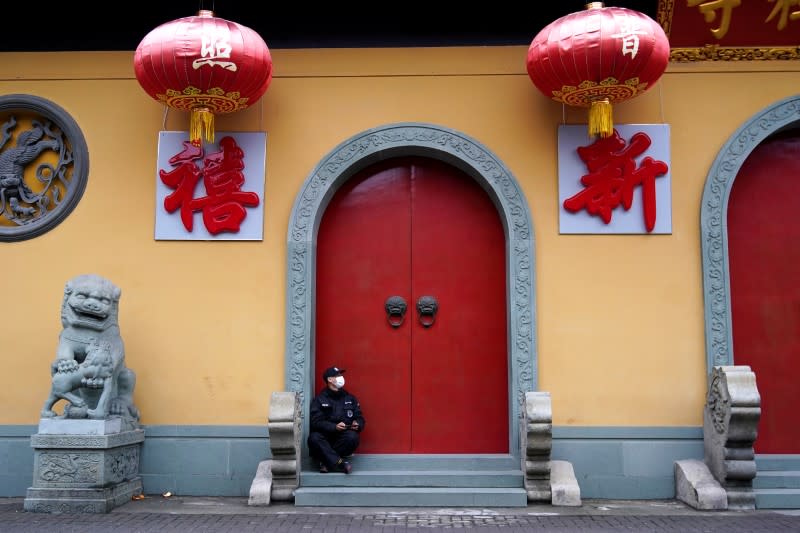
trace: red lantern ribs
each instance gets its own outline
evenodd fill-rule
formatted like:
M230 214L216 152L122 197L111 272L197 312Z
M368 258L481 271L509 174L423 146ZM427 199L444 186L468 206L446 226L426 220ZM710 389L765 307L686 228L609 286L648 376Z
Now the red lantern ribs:
M653 20L645 14L625 8L605 7L601 1L588 3L584 11L569 14L553 22L540 31L529 47L527 58L528 73L535 86L548 97L570 106L589 107L589 135L607 137L613 132L611 104L634 98L652 87L666 69L670 52L668 39L663 29Z
M177 19L159 26L146 35L137 48L134 59L135 74L142 88L153 98L171 108L190 112L190 138L192 143L199 146L202 138L212 143L214 138L214 114L235 112L255 103L266 92L272 77L272 61L269 49L258 33L243 25L216 17L209 10L199 10L198 15Z

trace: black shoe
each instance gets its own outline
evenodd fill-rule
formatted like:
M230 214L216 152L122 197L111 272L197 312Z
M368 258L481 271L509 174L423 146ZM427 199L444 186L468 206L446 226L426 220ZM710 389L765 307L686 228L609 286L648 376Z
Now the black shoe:
M347 461L343 461L340 465L340 469L346 474L350 474L352 471L352 467L351 463Z
M319 472L325 474L329 472L328 469L325 465L321 463L319 468Z

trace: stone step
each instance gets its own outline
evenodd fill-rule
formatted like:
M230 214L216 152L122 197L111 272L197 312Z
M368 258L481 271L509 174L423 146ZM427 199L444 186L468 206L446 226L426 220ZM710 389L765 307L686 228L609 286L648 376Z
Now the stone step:
M382 470L366 470L355 464L352 474L346 475L338 472L324 474L314 471L305 471L301 473L301 486L306 487L444 487L467 488L487 487L498 488L509 487L522 488L524 483L523 472L519 470L491 470L469 471L431 470L400 470L396 471Z
M796 454L756 454L755 460L758 471L800 471L800 455Z
M428 507L527 507L527 494L523 488L422 487L343 487L332 490L328 487L310 487L302 486L295 490L295 506L368 507L391 507L395 506Z
M756 508L761 509L800 509L800 489L790 488L759 488L754 490L756 498Z
M357 453L348 460L359 470L380 470L397 471L408 470L421 471L425 470L454 471L512 470L521 468L520 459L507 454L456 455L444 454L365 454ZM306 457L301 468L305 471L317 471L318 465Z
M800 489L800 471L766 471L758 471L756 476L753 481L753 488L787 488Z

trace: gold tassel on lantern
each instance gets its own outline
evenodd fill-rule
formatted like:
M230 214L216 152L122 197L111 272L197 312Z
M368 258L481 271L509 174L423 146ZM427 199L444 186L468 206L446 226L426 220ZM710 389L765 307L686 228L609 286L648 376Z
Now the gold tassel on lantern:
M214 143L214 115L208 107L198 107L191 110L190 123L190 139L191 143L197 146L201 146L201 137L205 137L206 142Z
M603 138L609 137L613 132L613 123L612 106L608 98L600 100L592 101L589 111L589 135L592 136L598 135Z

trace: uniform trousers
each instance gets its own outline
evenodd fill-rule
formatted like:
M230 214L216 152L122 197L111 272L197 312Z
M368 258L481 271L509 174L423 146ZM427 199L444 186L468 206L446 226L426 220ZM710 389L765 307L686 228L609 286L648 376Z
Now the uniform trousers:
M334 469L339 462L340 458L350 456L357 448L360 440L359 433L353 430L346 430L344 431L327 434L320 432L311 432L307 440L310 455L330 469Z

